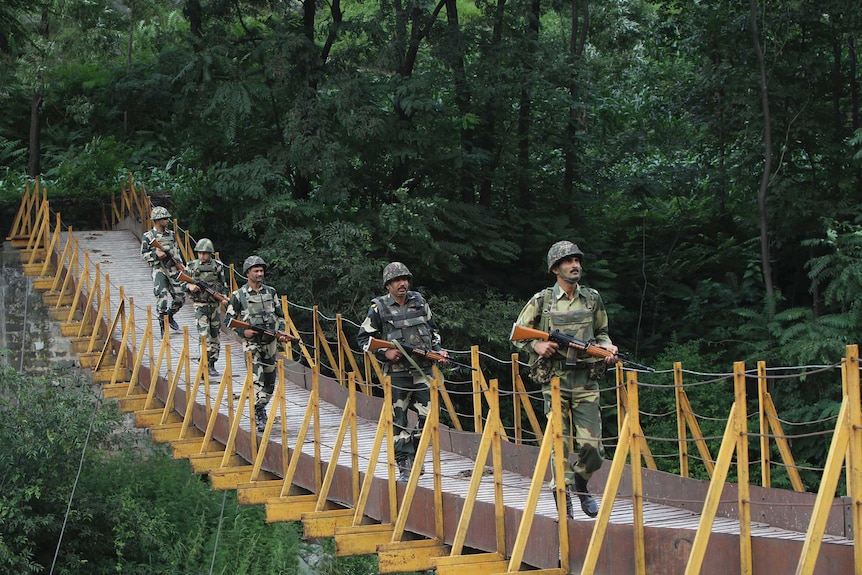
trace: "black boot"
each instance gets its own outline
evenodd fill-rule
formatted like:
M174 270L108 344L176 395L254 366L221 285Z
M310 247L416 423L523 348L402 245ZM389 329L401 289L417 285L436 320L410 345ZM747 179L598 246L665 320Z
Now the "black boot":
M164 318L166 314L160 314L158 323L159 325L161 338L164 339L165 329Z
M573 506L571 493L567 487L565 494L565 502L566 514L569 519L574 519L573 510ZM551 495L554 499L556 503L556 489L551 487L550 491Z
M210 360L209 365L209 375L213 377L218 377L220 374L217 370L215 366L215 362Z
M408 457L397 461L400 473L396 481L399 482L405 483L409 481L410 476L413 463L413 459Z
M260 405L255 407L256 427L257 431L262 433L265 429L267 421L267 415L265 407L266 406Z
M598 505L595 500L590 494L587 484L587 480L577 473L575 473L575 481L574 485L578 498L579 498L582 511L589 517L596 517L598 514Z
M175 331L179 331L180 327L176 321L175 321L173 313L169 313L171 314L168 314L168 322L171 329Z

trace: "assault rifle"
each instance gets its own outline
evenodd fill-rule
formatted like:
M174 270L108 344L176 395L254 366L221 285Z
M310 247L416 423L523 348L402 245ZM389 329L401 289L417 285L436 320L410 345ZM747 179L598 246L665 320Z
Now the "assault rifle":
M470 365L455 361L433 350L426 350L406 343L398 342L404 350L426 358L432 361L448 363L474 370L476 369ZM377 351L383 349L398 349L398 345L395 342L371 337L363 350L369 352Z
M181 260L174 256L174 254L168 249L163 246L157 239L153 238L149 243L150 246L161 250L173 261L179 271L184 271L186 267Z
M516 323L513 326L510 336L510 341L517 341L531 339L536 339L553 342L563 347L569 347L584 351L589 355L605 359L614 355L612 352L593 343L581 340L563 333L558 330L554 330L549 333L536 329L523 326ZM628 358L625 354L619 352L615 355L625 364L628 364L636 368L652 372L654 369L636 362Z
M232 329L250 329L262 335L268 335L280 341L296 342L305 347L311 349L315 349L314 346L305 343L299 338L289 333L275 330L271 330L260 326L255 326L244 321L235 318L231 318L227 326Z
M209 284L207 282L196 280L187 274L181 269L177 277L181 281L197 285L201 289L205 291L222 303L227 305L229 301L227 297L217 291Z

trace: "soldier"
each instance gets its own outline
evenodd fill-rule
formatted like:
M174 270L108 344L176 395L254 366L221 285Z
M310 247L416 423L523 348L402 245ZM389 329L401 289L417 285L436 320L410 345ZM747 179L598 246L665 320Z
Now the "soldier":
M584 255L577 245L568 241L561 241L552 245L547 255L548 271L556 276L556 284L535 294L523 308L517 319L519 325L548 332L557 329L564 333L606 349L614 354L605 359L595 358L572 348L560 349L557 343L535 339L518 341L514 344L530 353L531 378L542 387L545 413L549 414L551 410L550 379L560 377L562 407L567 515L573 517L570 492L574 487L584 513L592 518L598 514L598 505L589 492L587 484L592 474L601 467L603 460L601 441L601 422L597 381L605 372L607 364L617 362L617 347L613 345L608 333L608 317L602 300L597 290L580 285ZM575 426L575 437L580 449L577 463L573 465L568 456L568 438L572 436L569 413Z
M362 349L366 349L372 337L395 341L438 352L446 358L449 354L441 348L441 340L428 305L420 293L408 289L413 276L402 262L392 262L383 269L383 284L388 293L373 299L367 315L359 330L357 342ZM377 358L384 363L384 372L391 377L392 393L395 458L400 470L398 481L404 482L409 479L417 444L429 411L430 396L429 381L432 362L416 354L404 357L399 349L389 348L374 352ZM418 427L414 430L409 430L407 412L410 408L418 414Z
M179 326L173 316L182 308L184 301L182 286L176 278L179 271L178 265L184 265L176 240L174 233L167 228L171 215L165 207L157 206L152 209L151 218L154 223L154 227L143 234L141 252L143 259L149 263L152 269L153 292L157 300L156 310L159 316L160 333L164 338L164 320L166 315L170 328L179 331ZM163 247L156 247L152 245L155 240Z
M231 319L236 318L253 325L275 331L284 331L286 326L285 318L279 297L274 288L263 284L267 265L263 259L256 255L247 257L243 265L243 273L247 278L247 283L232 293L228 303L225 318L225 325L229 325ZM254 406L258 432L263 432L267 419L266 407L274 391L276 376L276 357L279 342L274 337L249 329L235 329L236 333L242 338L244 351L251 353L255 399Z
M215 366L220 354L220 300L204 288L197 284L189 282L186 286L194 303L195 315L199 336L206 336L206 349L209 366L209 374L216 377L220 375ZM224 264L213 257L215 252L213 242L207 238L202 238L196 244L194 250L197 255L197 259L190 261L184 271L197 282L201 282L214 291L226 297L228 293Z

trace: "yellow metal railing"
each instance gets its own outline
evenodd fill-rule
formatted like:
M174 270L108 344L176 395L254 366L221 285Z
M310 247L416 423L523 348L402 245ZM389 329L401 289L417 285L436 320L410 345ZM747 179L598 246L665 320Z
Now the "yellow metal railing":
M438 369L431 381L432 409L422 433L410 479L399 498L393 449L390 383L375 358L367 353L358 364L338 315L333 343L327 339L315 308L313 316L313 351L287 343L277 367L277 386L262 438L245 430L254 428L253 392L249 366L238 398L234 395L229 345L224 373L213 398L204 353L193 370L188 329L184 333L177 361L173 362L169 329L156 350L149 307L143 328L137 330L134 300L125 296L123 286L114 286L84 251L82 265L78 266L79 246L70 228L63 249L60 217L51 218L45 189L25 192L11 234L25 250L28 275L36 275L45 296L62 315L55 315L69 337L85 339L81 353L89 355L93 373L108 373L102 389L118 399L122 410L135 412L138 425L147 426L174 446L175 457L188 457L195 471L211 473L214 488L237 488L244 502L266 503L268 521L303 520L308 534L334 536L339 554L378 552L381 571L433 569L458 574L479 561L508 573L520 570L549 464L561 487L564 462L550 453L561 454L563 438L558 384L552 386L553 411L543 432L520 377L517 356L512 355L512 387L516 422L525 416L539 442L537 463L513 545L507 549L507 526L503 520L502 441L520 441L522 428L517 424L512 438L500 421L500 385L483 374L478 348L471 348L473 427L481 437L471 479L451 542L445 542L439 413L441 401L448 409L456 429L461 425ZM717 456L713 460L685 392L681 363L672 370L681 476L689 476L687 442L694 441L711 479L687 562L686 573L700 573L725 482L736 462L740 572L752 572L748 404L745 365L733 365L734 396ZM797 570L798 574L813 573L841 470L846 467L847 492L852 502L857 575L862 572L859 539L862 533L862 423L860 407L858 346L848 346L841 364L843 400ZM631 477L635 573L646 573L642 465L656 466L640 422L638 373L616 368L619 437L581 573L595 573L627 460ZM770 486L770 437L774 438L795 490L804 489L766 384L766 367L761 361L757 368L761 485ZM489 454L494 478L496 549L483 557L464 553L468 529ZM434 537L421 545L405 539L406 524L416 492L425 454L432 452ZM349 394L334 444L327 453L321 440L320 365L324 358ZM384 397L364 479L360 474L357 431L357 390L370 395L376 378ZM288 434L286 362L292 363L297 350L311 374L308 404L292 445ZM388 521L367 526L366 507L375 490L374 479L382 449L386 449ZM335 510L328 500L341 451L349 451L352 508ZM310 433L314 478L311 494L296 490L293 482ZM149 210L146 196L129 192L116 203L115 220L128 211ZM560 567L549 572L569 572L568 521L559 521ZM267 451L280 444L283 469L264 471ZM224 445L213 438L224 417L229 427ZM284 299L288 330L299 338L299 333ZM559 517L566 513L562 487L556 492ZM271 442L274 425L281 418L281 441ZM196 408L195 399L203 393L204 405ZM250 450L238 448L240 441L249 443Z

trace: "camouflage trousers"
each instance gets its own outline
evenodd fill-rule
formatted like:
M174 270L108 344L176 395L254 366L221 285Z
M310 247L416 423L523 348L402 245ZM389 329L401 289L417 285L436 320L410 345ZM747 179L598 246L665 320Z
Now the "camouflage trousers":
M414 374L413 370L390 373L392 388L394 451L396 461L405 461L414 457L422 431L430 409L430 398L429 377L425 374ZM418 422L415 429L408 429L408 410L416 412L418 416Z
M566 372L560 379L561 389L562 430L564 450L564 469L566 486L574 485L575 474L581 475L586 481L601 467L603 460L603 449L601 443L602 430L598 388L597 383L588 378L589 370L574 370ZM550 415L552 408L552 398L550 384L542 387L545 415ZM579 446L579 454L577 462L573 464L568 456L572 435ZM555 479L552 472L551 488L555 488ZM573 435L572 430L573 423L575 428Z
M181 285L173 278L169 276L161 265L157 265L152 268L152 273L153 293L157 300L156 311L159 315L170 314L174 314L182 308L184 303L184 296Z
M215 364L219 358L220 352L220 326L221 322L219 305L215 303L194 303L195 314L195 318L199 336L206 336L206 347L207 357L210 364Z
M244 340L243 348L246 353L251 353L252 371L252 379L254 390L254 407L265 407L269 402L274 391L276 379L276 357L278 350L278 342L274 340L266 344L253 340Z

